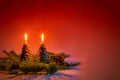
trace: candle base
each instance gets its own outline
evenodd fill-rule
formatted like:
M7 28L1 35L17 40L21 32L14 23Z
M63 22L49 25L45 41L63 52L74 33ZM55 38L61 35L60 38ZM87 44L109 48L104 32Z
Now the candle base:
M22 53L20 59L21 57L21 61L25 60L29 60L32 59L32 54L29 48L28 44L24 44L22 49Z
M43 62L48 63L49 61L48 53L44 44L42 43L40 46L39 51L38 55L39 53L39 58L40 62Z

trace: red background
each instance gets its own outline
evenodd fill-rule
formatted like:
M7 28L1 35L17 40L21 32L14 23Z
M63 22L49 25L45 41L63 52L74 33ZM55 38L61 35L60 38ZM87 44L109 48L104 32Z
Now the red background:
M65 52L68 54L70 54L72 59L79 61L82 63L80 73L81 78L84 80L88 79L89 80L105 80L109 79L110 80L115 79L113 80L118 80L120 72L119 66L120 42L120 17L119 13L120 15L119 9L120 11L119 1L112 0L112 1L80 1L70 0L66 1L62 0L58 1L54 0L50 1L10 1L2 0L4 1L0 1L0 53L3 54L2 52L5 48L7 51L14 50L20 54L24 41L24 33L27 32L29 37L28 40L30 46L33 53L36 53L41 42L40 37L41 33L44 32L45 36L45 44L47 48L48 51L59 53L60 52Z

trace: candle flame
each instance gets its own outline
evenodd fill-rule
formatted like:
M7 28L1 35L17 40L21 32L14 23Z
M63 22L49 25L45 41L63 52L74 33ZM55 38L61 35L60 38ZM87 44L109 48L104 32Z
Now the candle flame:
M25 41L27 41L28 37L28 34L26 32L24 36Z
M41 37L42 42L44 42L44 34L42 32Z

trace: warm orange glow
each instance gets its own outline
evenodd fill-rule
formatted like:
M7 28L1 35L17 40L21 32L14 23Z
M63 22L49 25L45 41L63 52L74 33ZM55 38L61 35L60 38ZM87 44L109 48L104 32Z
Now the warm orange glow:
M42 42L44 42L44 34L42 32L41 37Z
M28 34L26 33L25 32L24 37L24 38L26 42L28 38Z

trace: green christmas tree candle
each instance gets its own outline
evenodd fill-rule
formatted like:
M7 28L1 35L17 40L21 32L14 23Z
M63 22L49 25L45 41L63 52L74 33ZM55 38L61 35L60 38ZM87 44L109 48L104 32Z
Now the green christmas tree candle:
M25 38L25 42L22 49L22 53L20 59L21 57L21 61L24 60L28 60L32 59L32 54L28 45L28 40L27 42L28 37L27 33L25 33L24 38Z
M42 41L39 48L38 55L40 62L43 62L48 63L49 61L48 53L46 48L44 44L44 34L42 32L41 39Z

